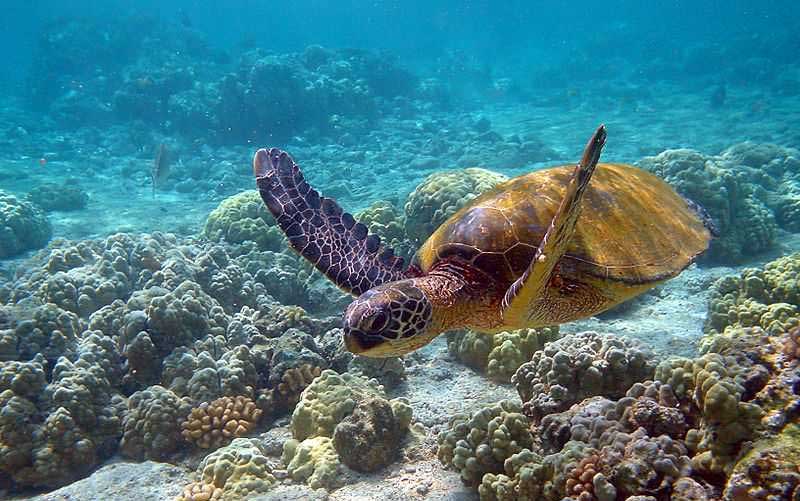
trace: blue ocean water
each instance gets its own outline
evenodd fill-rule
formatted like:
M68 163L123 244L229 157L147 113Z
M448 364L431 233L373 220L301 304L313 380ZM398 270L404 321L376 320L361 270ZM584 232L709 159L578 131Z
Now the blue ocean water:
M463 488L451 464L433 456L437 436L452 416L517 394L509 376L533 355L526 353L497 383L487 362L492 342L440 338L421 351L379 366L341 352L341 314L353 299L294 253L256 191L252 162L258 148L278 147L293 156L311 186L333 199L408 262L436 227L476 196L510 177L576 162L595 127L605 123L609 134L601 161L631 164L655 174L704 209L720 234L679 278L607 313L561 326L561 333L610 332L643 342L659 362L671 355L694 357L713 344L706 337L732 327L787 333L800 322L796 265L800 234L800 6L792 1L544 2L516 1L194 1L10 2L0 18L0 404L0 495L22 498L78 482L110 461L150 459L184 467L170 497L191 481L203 482L202 461L210 451L181 426L191 408L219 398L247 398L259 409L246 430L281 485L310 483L279 453L289 434L302 441L290 416L300 392L322 369L379 377L389 396L410 400L419 437L387 470L365 477L342 455L343 481L319 468L318 485L349 500L375 489L392 499L478 495L474 484ZM709 500L729 494L730 468L708 472L696 467L684 476L702 481ZM738 275L781 258L756 286ZM397 490L398 472L420 470L409 492ZM680 437L692 461L704 451ZM166 495L153 479L145 497ZM655 198L651 230L664 216ZM110 493L100 490L75 499L97 499ZM217 484L218 496L236 496Z

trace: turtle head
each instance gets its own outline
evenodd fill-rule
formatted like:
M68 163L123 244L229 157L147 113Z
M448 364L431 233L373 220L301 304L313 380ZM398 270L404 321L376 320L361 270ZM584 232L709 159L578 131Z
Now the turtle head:
M363 356L379 358L403 355L419 348L428 343L440 333L432 327L433 305L423 290L416 285L416 279L412 278L384 284L369 290L356 299L347 309L344 315L344 342L349 351Z

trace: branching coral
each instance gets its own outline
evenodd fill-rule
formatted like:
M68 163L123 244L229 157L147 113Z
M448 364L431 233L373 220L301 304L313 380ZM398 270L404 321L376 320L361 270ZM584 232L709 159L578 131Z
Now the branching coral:
M262 413L251 399L243 396L223 397L210 402L204 402L198 407L193 408L188 417L181 425L183 438L203 449L216 449L238 437L242 437L254 429Z

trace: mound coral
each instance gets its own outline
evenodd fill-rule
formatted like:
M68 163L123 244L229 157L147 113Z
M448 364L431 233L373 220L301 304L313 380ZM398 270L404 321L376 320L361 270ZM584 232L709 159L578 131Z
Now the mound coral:
M715 283L711 293L705 331L711 336L702 341L701 346L706 347L710 340L723 341L714 334L723 333L729 328L748 327L759 327L767 331L776 333L785 332L800 324L800 254L787 255L768 263L761 269L750 268L744 270L740 276L730 276L720 279Z
M750 143L743 143L729 148L717 156L708 156L689 149L667 150L654 157L646 157L639 162L642 167L661 176L681 193L706 209L715 221L721 236L712 242L710 250L703 259L721 263L741 263L755 253L770 249L776 242L776 221L788 222L795 209L797 191L791 177L798 167L800 155L796 150L772 145L757 145ZM794 223L790 223L784 227L791 232Z
M50 239L52 232L51 225L42 211L30 203L19 199L10 193L0 191L0 259L14 256L26 251L44 247Z
M510 382L513 375L522 364L530 360L534 353L544 347L545 343L555 340L560 336L558 326L533 329L525 329L514 331L505 331L495 334L484 334L471 331L455 331L447 334L447 344L449 353L471 367L485 372L490 379L500 382Z
M508 179L505 175L479 168L470 168L462 170L439 172L430 175L408 195L405 205L406 231L410 239L418 243L424 242L433 232L438 227L458 210L474 198Z
M243 396L223 397L210 402L204 402L198 407L193 408L188 416L181 426L184 439L203 449L216 449L238 437L242 437L254 429L262 413L251 399Z
M472 415L457 415L450 420L449 429L440 433L437 438L439 445L437 455L443 464L454 467L460 472L462 480L469 485L477 486L486 473L502 473L505 460L527 448L532 447L533 437L530 432L527 418L521 412L521 407L514 402L506 400L480 410Z
M512 379L524 403L525 413L537 423L544 415L565 410L571 405L587 397L601 395L613 398L620 398L632 384L652 377L655 365L652 353L634 341L608 334L599 334L595 332L585 332L565 336L558 340L545 344L544 349L534 353L531 361L521 365Z
M120 448L121 452L126 456L137 459L163 460L178 449L182 444L181 428L180 423L190 411L191 403L187 397L181 398L172 392L158 385L153 385L144 390L136 392L128 399L128 409L123 419L123 432Z
M213 241L223 240L230 243L242 243L246 241L255 242L260 250L281 250L286 247L283 234L275 224L274 219L266 208L257 191L249 190L237 194L224 200L221 204L208 215L203 231L203 235Z
M336 474L340 464L344 463L362 471L373 471L388 464L395 456L401 438L405 433L411 421L411 407L402 399L388 400L382 386L377 381L346 373L340 374L328 369L323 371L304 391L292 415L291 428L294 439L284 443L283 460L293 478L306 481L313 487L333 488L336 484Z
M67 184L66 185L51 183L45 183L34 188L26 195L26 199L46 212L57 211L71 211L84 209L88 202L89 198L85 191L78 186Z
M275 478L272 474L272 468L262 443L254 439L237 438L230 444L208 455L199 465L197 471L199 480L185 487L182 494L175 501L202 501L218 499L237 501L250 499L254 496L268 492L275 483Z
M49 374L45 370L45 359L39 356L28 362L0 362L0 406L4 410L0 415L0 471L22 486L58 486L74 480L87 473L113 451L121 433L124 401L111 384L118 379L120 368L119 355L113 342L100 333L88 331L82 334L72 358L60 357Z

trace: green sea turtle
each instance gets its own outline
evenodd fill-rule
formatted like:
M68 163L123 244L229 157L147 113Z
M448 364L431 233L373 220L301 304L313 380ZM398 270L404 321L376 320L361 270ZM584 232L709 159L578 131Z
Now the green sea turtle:
M321 197L307 182L289 154L274 148L255 152L254 171L262 199L290 241L289 245L342 289L357 297L344 314L344 342L351 352L373 357L398 356L422 347L442 332L460 327L487 333L564 323L600 313L682 272L709 244L714 228L701 208L677 194L668 184L650 173L624 164L597 164L606 139L606 128L601 125L589 140L579 164L540 170L510 180L473 200L442 224L419 249L409 267L332 199Z

